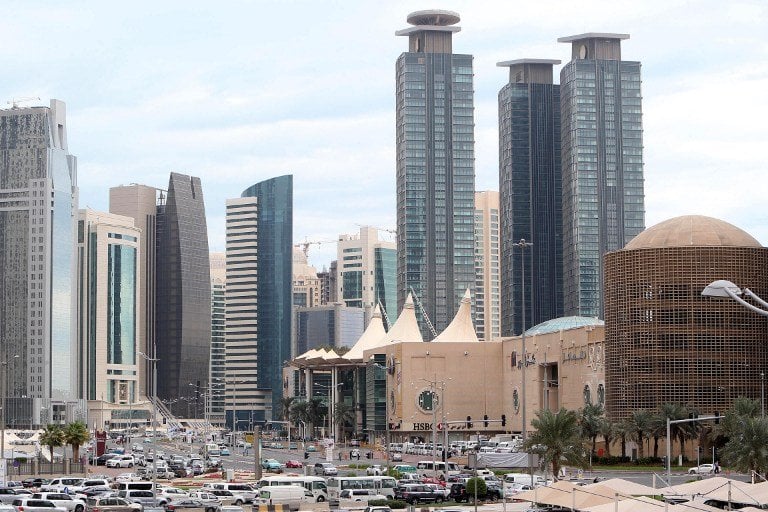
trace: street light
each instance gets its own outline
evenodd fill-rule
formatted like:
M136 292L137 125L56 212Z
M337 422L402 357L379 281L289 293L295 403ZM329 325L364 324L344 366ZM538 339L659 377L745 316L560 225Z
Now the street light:
M526 350L526 310L525 263L525 249L534 245L522 238L518 242L510 244L511 246L520 248L521 258L521 295L522 325L521 329L522 333L522 377L521 390L522 398L521 402L522 412L522 440L524 445L527 438L526 398L526 369L527 365Z
M158 357L151 357L140 351L136 352L149 363L152 363L152 395L152 416L153 438L152 442L153 446L153 464L152 487L153 493L157 492L157 461L158 457L157 450L157 405L156 401L158 400L157 393L157 367ZM153 344L153 354L157 355L155 343Z
M370 355L369 364L385 371L385 443L386 467L389 468L390 462L390 422L389 399L389 389L388 381L389 383L388 368L379 364L374 361L374 355ZM434 470L434 463L433 468Z

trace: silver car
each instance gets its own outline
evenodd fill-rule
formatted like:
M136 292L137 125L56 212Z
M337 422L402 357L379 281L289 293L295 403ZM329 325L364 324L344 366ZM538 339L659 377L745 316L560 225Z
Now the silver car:
M67 509L63 507L57 507L51 500L46 500L27 498L23 498L21 499L16 499L12 504L17 512L67 512Z
M34 493L31 498L41 500L48 500L53 502L58 507L63 507L69 512L83 512L86 505L85 501L73 497L64 493L43 492L39 493Z

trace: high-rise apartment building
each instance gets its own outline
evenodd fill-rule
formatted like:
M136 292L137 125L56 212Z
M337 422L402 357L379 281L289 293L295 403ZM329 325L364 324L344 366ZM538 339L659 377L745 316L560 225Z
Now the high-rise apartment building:
M293 296L292 303L294 307L319 307L322 303L322 282L315 268L308 263L307 254L299 247L294 246L293 251L292 274L293 272Z
M438 333L450 323L466 290L474 288L474 187L473 56L453 53L452 34L461 30L456 24L460 19L457 13L440 10L427 10L411 13L406 20L413 26L395 33L409 38L409 50L398 57L396 67L397 271L398 308L402 308L408 293L413 290ZM420 326L425 337L431 340L433 336L419 312Z
M211 342L209 372L209 384L207 392L207 418L214 425L223 427L225 423L226 362L226 346L225 303L226 281L226 253L210 253L209 257L210 263L211 289Z
M205 410L203 396L208 384L211 332L211 286L207 228L201 179L171 172L166 203L158 206L157 221L156 342L158 366L157 396L164 400L173 414L179 417L202 416Z
M255 422L269 421L280 411L283 390L282 367L284 362L291 359L293 220L293 192L291 175L284 175L257 183L244 191L239 199L229 200L227 204L227 278L226 303L228 402L233 404L238 420L244 405L250 407L252 414L247 417ZM228 405L228 423L231 423L232 414Z
M78 312L78 359L81 363L79 388L83 397L90 401L99 402L98 406L103 409L105 403L125 406L139 402L142 396L138 363L140 347L138 343L142 329L140 321L139 297L142 272L141 266L142 258L140 242L141 229L135 227L133 218L92 210L80 210L78 224L78 302L81 306ZM103 415L105 421L111 421L112 407L109 407L109 415Z
M509 67L509 81L498 94L499 130L499 166L501 225L501 310L502 316L501 335L506 336L519 335L524 329L561 316L563 312L562 285L562 215L560 96L560 86L553 83L553 65L560 64L559 60L522 59L497 63L498 66ZM526 309L525 327L522 318L524 305ZM519 245L521 239L533 245ZM521 282L525 275L525 287Z
M49 107L17 107L0 111L0 289L3 295L0 305L0 359L7 398L5 416L6 424L27 425L39 424L42 401L60 400L59 408L69 409L68 401L82 399L78 394L78 363L76 355L76 247L78 198L76 158L68 152L65 103L52 99Z
M563 255L564 314L603 317L603 256L607 251L619 250L644 229L644 195L642 145L641 69L640 62L622 60L621 41L629 38L627 34L588 33L557 39L572 45L572 60L563 67L560 76L562 129Z
M295 307L293 354L303 354L309 350L328 346L351 348L363 334L365 311L361 308L347 307L341 303L312 307Z
M500 235L499 191L480 191L475 193L475 299L474 303L476 332L479 339L487 341L499 338L501 334L501 302L500 279Z
M109 209L110 213L133 218L135 227L139 228L139 246L141 250L139 266L142 270L139 283L139 302L137 312L137 322L139 326L137 333L137 345L142 353L150 355L154 354L155 339L156 269L157 234L156 228L158 201L163 192L156 188L138 184L114 187L109 190ZM141 395L152 396L152 372L148 370L149 366L146 359L140 357L138 361Z
M372 315L375 307L379 303L392 323L397 318L396 279L396 268L397 252L395 243L379 240L377 227L362 226L358 235L339 235L337 247L337 298L348 307L361 308L366 311L366 324Z

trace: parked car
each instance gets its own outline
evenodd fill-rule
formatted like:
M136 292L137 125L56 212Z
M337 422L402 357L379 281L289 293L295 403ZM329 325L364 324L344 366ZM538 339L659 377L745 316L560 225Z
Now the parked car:
M688 474L707 474L714 473L714 464L703 464L696 467L693 467L688 470Z
M63 507L69 512L83 512L86 505L85 501L73 497L68 494L62 493L43 492L41 493L36 493L32 495L33 499L52 501L57 507Z
M170 502L164 507L167 512L183 511L187 509L205 510L205 512L217 512L222 508L218 505L207 504L201 500L189 497L190 498L179 498Z
M41 485L40 492L63 492L67 493L72 492L76 492L82 490L82 485L85 480L84 478L70 477L62 477L60 478L55 478L51 480L46 484Z
M10 504L0 503L0 512L16 512L16 509Z
M221 505L235 505L239 506L244 504L248 501L244 495L240 494L236 494L231 491L223 489L212 489L208 492L215 495L219 498Z
M133 456L129 455L121 455L109 459L106 463L106 467L111 468L124 468L133 467L135 464L135 460Z
M227 447L224 447L220 448L220 455L223 456L230 456L230 452L228 448Z
M114 496L102 496L98 497L88 498L86 506L86 512L142 512L143 509L141 505L142 504L130 502L122 498Z
M331 463L324 462L322 463L316 463L314 466L314 474L322 476L334 476L338 475L338 469Z
M387 500L386 496L377 493L372 489L343 489L339 496L342 499L346 499L358 502L373 500Z
M154 493L149 490L120 490L118 496L125 499L130 502L141 504L143 508L154 507L159 507L159 502Z
M302 462L301 462L297 460L290 460L286 461L285 466L287 468L302 468L303 466Z
M6 487L2 487L4 488L0 488L0 503L12 504L14 500L20 498L15 489Z
M105 453L98 457L92 456L89 461L91 465L104 466L106 465L106 462L112 458L119 456L119 454L113 453Z
M54 503L48 500L44 500L28 498L23 498L19 499L16 499L12 504L17 512L68 512L64 507L57 507Z
M189 493L189 498L202 502L206 508L212 507L213 509L217 508L221 505L221 501L216 495L206 491L194 491Z
M432 489L420 484L406 484L395 488L395 499L399 499L409 504L429 503L433 503L444 500L443 496L433 492Z
M370 476L378 476L384 474L384 468L379 464L375 464L366 468L366 474Z
M22 481L22 485L26 488L36 488L48 483L49 479L37 477L33 478L29 478Z

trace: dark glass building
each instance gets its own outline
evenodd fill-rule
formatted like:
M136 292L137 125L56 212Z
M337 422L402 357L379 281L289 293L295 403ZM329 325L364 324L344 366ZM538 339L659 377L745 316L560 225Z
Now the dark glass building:
M562 283L562 247L560 87L553 83L553 65L560 64L559 60L521 59L496 64L509 68L509 82L499 91L499 157L501 253L501 336L518 335L526 328L563 315ZM512 245L522 239L534 244L523 249ZM522 297L523 264L524 268L526 297ZM522 325L522 306L526 307L526 326Z
M398 254L397 269L398 309L402 308L407 295L412 288L436 330L440 332L450 323L466 290L474 288L474 191L473 56L452 53L452 34L459 31L459 15L451 11L430 10L411 13L407 22L414 26L395 33L409 38L409 50L399 56L396 66L396 128L397 246ZM425 340L433 337L419 311L419 321Z
M363 308L347 307L340 303L310 307L296 307L295 312L295 354L302 354L311 349L316 349L327 346L351 348L363 334L365 312Z
M257 298L257 387L262 390L272 390L272 409L254 411L254 421L268 421L281 411L283 362L291 359L292 275L293 238L292 234L293 220L292 175L284 175L255 184L244 191L242 197L257 197L257 259L258 263L256 292Z
M641 68L640 62L621 61L621 40L629 39L627 34L586 33L557 40L572 44L572 60L562 68L560 77L561 101L563 181L563 265L564 315L603 317L603 255L607 252L621 249L644 229L644 191L642 149Z
M200 179L171 172L166 204L158 206L157 227L158 231L156 326L158 369L157 394L177 417L202 416L204 412L203 394L208 383L211 335L211 289L209 255L205 210Z

